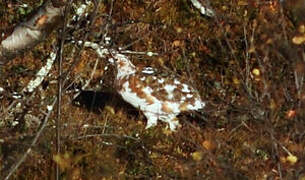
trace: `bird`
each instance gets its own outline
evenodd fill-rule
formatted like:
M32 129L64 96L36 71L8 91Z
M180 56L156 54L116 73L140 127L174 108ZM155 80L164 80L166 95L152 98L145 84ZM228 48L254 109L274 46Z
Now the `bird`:
M201 98L197 90L186 81L181 78L176 74L172 75L163 74L156 69L149 67L145 67L139 68L134 65L127 56L119 53L113 53L111 58L107 59L111 62L114 62L116 68L115 81L115 89L122 98L124 100L136 108L142 111L147 120L146 129L156 126L158 120L165 122L171 131L175 131L180 125L177 116L182 112L199 110L205 108L205 103Z

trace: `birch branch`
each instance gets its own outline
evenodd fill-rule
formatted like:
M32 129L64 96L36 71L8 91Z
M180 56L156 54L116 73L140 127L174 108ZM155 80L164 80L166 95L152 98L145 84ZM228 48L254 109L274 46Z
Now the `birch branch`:
M31 92L41 84L43 80L48 74L51 69L52 66L56 58L56 54L52 52L47 60L47 61L46 65L41 68L36 74L36 78L30 81L27 86L23 89L23 92Z
M64 6L58 7L54 7L51 1L49 0L41 6L37 12L28 21L21 23L15 28L13 32L2 41L0 45L0 65L4 65L10 60L23 53L31 49L38 44L46 39L51 32L55 29L58 28L62 21L63 13Z
M213 10L209 8L205 7L197 0L191 0L192 3L194 7L198 9L199 10L201 14L206 16L211 17L215 16L215 14Z

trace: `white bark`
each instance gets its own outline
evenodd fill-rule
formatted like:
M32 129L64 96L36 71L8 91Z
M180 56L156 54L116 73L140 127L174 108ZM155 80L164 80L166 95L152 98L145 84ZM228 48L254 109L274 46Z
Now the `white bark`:
M9 36L1 42L0 47L0 65L4 64L18 55L30 49L31 49L39 43L43 41L51 32L59 26L63 15L63 11L64 7L54 7L50 1L47 1L28 21L19 24Z
M211 17L215 16L215 14L213 10L209 8L205 7L197 0L191 0L192 3L194 7L198 9L202 15L208 16Z

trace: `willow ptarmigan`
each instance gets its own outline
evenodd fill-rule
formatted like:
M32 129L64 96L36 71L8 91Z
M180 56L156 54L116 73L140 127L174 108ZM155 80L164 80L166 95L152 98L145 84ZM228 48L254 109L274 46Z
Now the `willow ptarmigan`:
M141 68L141 69L134 66L130 60L124 55L116 53L113 56L117 71L115 82L117 90L124 100L143 112L147 119L146 129L156 125L158 119L167 123L168 123L171 130L174 130L180 125L176 117L180 112L202 109L205 105L196 90L181 79L176 76L169 77L165 77L160 74L155 72L151 67Z

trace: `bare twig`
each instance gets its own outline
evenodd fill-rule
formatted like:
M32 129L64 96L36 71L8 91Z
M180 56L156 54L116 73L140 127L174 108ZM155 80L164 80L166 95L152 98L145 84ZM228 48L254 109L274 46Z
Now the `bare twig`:
M273 127L272 127L270 131L269 131L273 146L275 150L276 155L279 157L279 151L278 147L279 143L277 141L274 136ZM278 171L279 175L279 179L283 180L281 179L283 179L282 176L282 170L280 162L277 162Z
M63 87L64 87L68 79L67 77L69 76L73 68L79 63L80 59L80 54L82 51L84 47L84 43L87 39L89 35L89 30L93 27L94 23L96 20L97 16L97 12L99 8L101 1L102 0L97 0L96 5L90 18L90 22L87 26L85 30L86 34L84 35L83 40L80 41L80 48L76 54L74 55L73 59L75 59L71 66L68 69L68 70L63 73L62 74L63 84L62 82ZM65 92L67 88L65 88L64 90Z
M33 140L30 146L24 154L19 160L11 169L9 173L5 178L5 180L9 180L9 179L14 173L22 163L26 160L27 156L31 153L32 149L36 144L43 131L47 124L49 118L53 110L53 108L57 101L57 99L54 99L51 105L47 107L48 111L48 112L44 119L44 120L41 126Z
M246 27L245 24L243 29L244 31L244 40L246 48L246 53L245 51L246 55L245 59L246 63L246 67L245 82L246 89L249 95L252 96L252 94L250 90L251 90L251 87L249 87L250 83L249 79L250 75L250 71L249 56L249 48L250 50L248 43L247 34Z
M279 0L280 8L279 6L280 10L282 23L281 24L280 22L281 26L284 36L284 38L287 44L288 41L288 36L286 30L287 29L285 21L285 17L282 2L281 4L281 0Z
M60 42L59 49L57 57L58 63L58 89L57 100L58 98L57 109L56 128L56 152L58 156L60 153L60 147L61 143L60 141L61 131L60 133L61 125L61 108L62 88L62 68L63 52L64 44L66 33L66 27L70 10L71 4L73 0L70 0L68 4L65 6L64 19ZM60 171L58 163L56 163L56 180L59 180L60 175Z
M90 77L86 82L84 86L83 85L82 90L84 90L90 83L93 78L94 75L96 71L98 65L99 59L96 59L93 69L90 75Z
M109 22L111 22L112 15L113 11L113 7L114 3L115 0L111 0L111 4L109 14L107 20L107 22L104 28L105 30L105 34L104 32L102 40L105 40L108 34L108 32L110 24Z
M90 134L82 136L74 137L74 139L81 139L93 137L114 137L120 139L124 138L131 139L135 141L141 141L139 140L141 139L130 136L125 135L111 134L107 134L104 133L100 134Z
M96 59L93 69L90 75L90 77L86 82L81 88L81 90L85 90L90 83L93 78L94 75L96 71L98 65L99 59ZM74 98L78 97L81 92L80 90L79 92L78 92L73 95L73 99L76 99Z
M107 55L110 54L110 50L113 53L118 53L118 52L112 49L108 49L103 46L101 46L98 44L93 42L87 41L83 43L85 47L89 47L96 51L96 52L100 58L104 58L106 54ZM158 53L147 51L149 52L141 52L135 51L125 50L123 51L119 51L119 53L124 54L133 54L142 55L153 56L158 55Z

